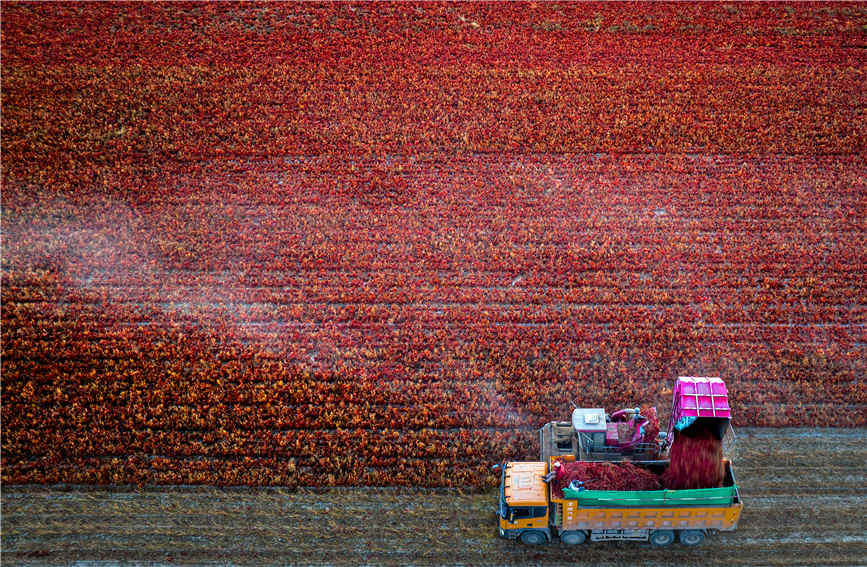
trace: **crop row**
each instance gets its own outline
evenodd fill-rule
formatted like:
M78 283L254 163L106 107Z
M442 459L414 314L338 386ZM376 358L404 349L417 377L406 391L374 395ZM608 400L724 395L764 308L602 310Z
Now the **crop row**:
M726 12L721 6L701 12L690 6L668 5L650 8L639 25L624 7L516 6L494 14L482 6L404 5L387 14L344 5L264 7L239 19L231 10L188 9L182 6L123 8L101 4L88 11L25 4L11 8L4 19L8 40L3 47L7 174L71 188L105 175L160 169L165 161L186 163L224 158L300 155L454 154L504 152L799 154L844 154L864 146L863 31L867 13L855 4L824 12L814 6L789 5L792 15L775 5ZM589 30L582 23L598 19L600 24Z
M35 286L47 296L39 303L16 303L3 311L4 477L5 481L250 482L289 484L365 482L394 483L485 483L491 481L478 464L509 454L532 455L525 442L544 420L568 417L569 403L612 408L654 399L665 411L668 395L663 390L677 373L716 373L727 378L737 423L787 425L809 422L863 425L864 396L858 377L863 374L863 328L846 323L846 311L828 312L837 322L831 327L806 326L814 342L798 345L800 328L758 326L752 331L721 326L706 328L693 320L634 320L629 309L611 311L610 325L592 330L571 324L568 318L532 327L465 320L451 327L406 312L396 322L363 329L330 321L268 336L210 314L166 312L153 305L141 312L129 304L94 301L94 293L47 275ZM403 465L433 456L440 461L409 470ZM480 430L479 439L465 440L466 431ZM436 467L444 466L455 474L443 476Z

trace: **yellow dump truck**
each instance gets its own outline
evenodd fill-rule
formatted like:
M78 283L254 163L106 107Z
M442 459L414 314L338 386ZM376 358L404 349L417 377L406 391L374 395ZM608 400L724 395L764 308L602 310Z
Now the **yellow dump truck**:
M545 479L556 456L547 462L507 462L502 467L498 512L500 536L530 544L547 543L557 536L563 544L579 544L588 539L592 541L619 540L649 541L654 546L668 545L678 538L684 545L696 545L702 542L707 534L716 531L730 531L735 530L743 507L730 461L725 461L726 476L722 487L691 490L616 491L565 489L562 497L554 496L552 487ZM660 475L667 465L665 461L642 464Z

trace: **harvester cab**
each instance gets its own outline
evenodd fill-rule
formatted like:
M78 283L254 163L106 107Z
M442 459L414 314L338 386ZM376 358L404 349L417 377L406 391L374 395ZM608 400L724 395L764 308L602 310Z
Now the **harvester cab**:
M603 408L575 408L572 413L571 422L549 422L540 431L541 458L544 462L549 456L572 455L579 460L657 460L661 447L654 429L659 427L655 422L655 407L646 411L653 416L642 414L640 408L626 408L608 415Z

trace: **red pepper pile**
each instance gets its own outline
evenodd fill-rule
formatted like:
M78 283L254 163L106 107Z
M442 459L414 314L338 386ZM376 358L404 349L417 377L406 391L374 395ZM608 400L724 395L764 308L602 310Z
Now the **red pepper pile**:
M566 461L559 459L555 462L555 468L559 469L552 481L555 496L562 497L564 488L567 488L572 481L583 481L585 488L589 490L657 490L662 488L659 477L651 471L628 462L606 462ZM556 463L560 463L560 467L556 467Z
M721 486L724 478L725 472L724 464L722 460L722 443L712 433L706 430L701 430L693 434L676 433L675 439L670 450L670 464L667 470L662 474L662 482L667 489L689 489L712 488Z

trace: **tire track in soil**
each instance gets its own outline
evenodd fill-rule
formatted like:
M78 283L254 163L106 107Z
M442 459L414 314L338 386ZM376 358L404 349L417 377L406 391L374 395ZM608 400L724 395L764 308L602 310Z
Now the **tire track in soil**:
M466 493L451 489L351 488L283 490L270 488L160 487L81 487L6 486L2 495L2 560L4 565L115 564L119 562L155 565L191 564L394 565L634 565L637 558L645 565L867 565L867 521L863 510L867 500L865 429L740 429L731 453L746 506L737 532L713 535L700 547L655 549L644 543L595 543L569 548L558 543L532 548L496 537L494 509L496 492Z

